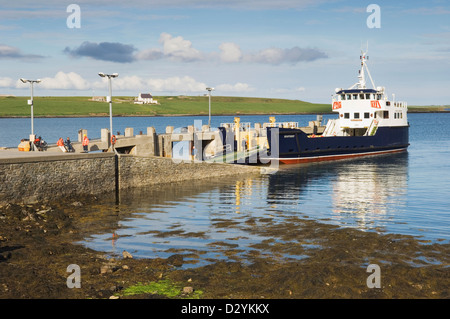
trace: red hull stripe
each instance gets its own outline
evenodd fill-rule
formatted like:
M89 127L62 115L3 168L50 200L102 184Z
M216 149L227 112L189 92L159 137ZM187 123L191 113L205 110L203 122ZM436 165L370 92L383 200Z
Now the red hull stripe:
M384 151L369 152L353 154L333 155L323 156L311 157L289 158L281 158L277 159L282 163L287 164L306 163L311 162L323 161L327 161L343 159L358 157L383 154L403 152L406 151L406 147L401 149L399 149Z

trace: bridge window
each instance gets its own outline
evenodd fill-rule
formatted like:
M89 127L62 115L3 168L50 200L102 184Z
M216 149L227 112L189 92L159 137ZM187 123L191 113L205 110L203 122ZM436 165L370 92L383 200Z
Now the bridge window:
M341 100L345 100L345 94L341 94L341 96L340 94Z
M366 99L368 99L369 101L370 97L370 93L366 93Z
M358 94L353 94L353 100L357 100L358 98Z
M359 96L360 99L364 99L364 95L362 92Z
M347 94L347 100L351 100L351 94Z

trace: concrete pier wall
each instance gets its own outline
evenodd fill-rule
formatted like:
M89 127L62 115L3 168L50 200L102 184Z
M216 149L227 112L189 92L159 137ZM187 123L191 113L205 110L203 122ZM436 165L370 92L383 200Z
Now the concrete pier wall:
M158 157L144 157L125 155L121 155L119 159L119 183L120 189L166 183L170 183L188 180L227 176L234 175L238 176L244 174L259 174L260 168L256 167L241 165L222 163L208 163L204 162L192 163L176 163L170 159Z
M259 168L248 166L217 163L176 163L169 158L123 155L117 156L112 153L93 153L91 154L78 154L2 159L0 161L0 203L31 203L62 198L70 196L97 195L108 193L114 194L116 187L120 189L189 180L224 176L226 175L259 174Z
M96 195L115 189L115 185L114 154L110 153L98 154L82 154L74 156L64 155L41 157L35 157L4 159L0 160L0 202L25 203L30 203L56 199L70 196L87 195Z

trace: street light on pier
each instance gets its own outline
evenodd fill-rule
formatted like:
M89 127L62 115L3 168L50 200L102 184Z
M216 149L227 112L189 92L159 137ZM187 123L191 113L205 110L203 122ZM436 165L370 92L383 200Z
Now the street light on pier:
M111 78L116 78L120 74L116 73L110 74L106 74L102 72L100 72L98 73L100 77L106 77L108 78L109 86L109 96L107 97L107 101L109 101L110 121L110 131L111 139L113 134L112 119L112 93ZM114 148L114 144L112 144L112 148Z
M31 145L31 149L34 150L34 142L35 138L34 131L34 107L33 102L34 88L34 84L36 83L40 83L41 81L40 79L34 80L30 80L22 78L19 79L24 83L30 83L31 91L31 97L29 101L28 99L28 105L32 106L31 107L31 130L30 141L32 142Z
M209 93L208 92L209 98L209 115L208 126L211 127L211 91L215 90L214 89L214 88L207 87L206 89Z

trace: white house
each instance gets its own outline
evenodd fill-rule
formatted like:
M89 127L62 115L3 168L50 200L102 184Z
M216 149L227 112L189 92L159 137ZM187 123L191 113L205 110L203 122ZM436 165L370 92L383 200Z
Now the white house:
M137 104L156 104L158 103L156 99L155 101L150 93L140 93L138 97L137 98L134 103Z

